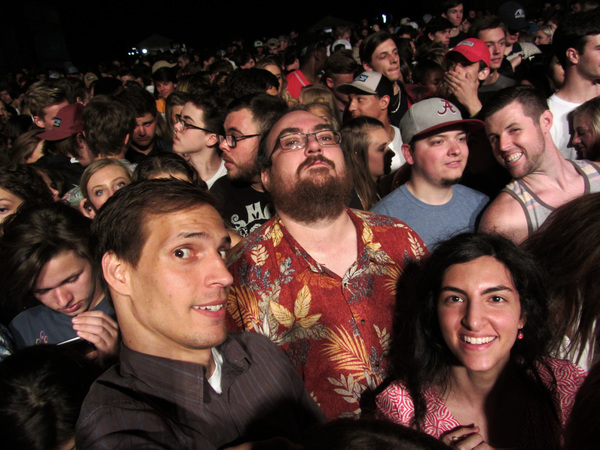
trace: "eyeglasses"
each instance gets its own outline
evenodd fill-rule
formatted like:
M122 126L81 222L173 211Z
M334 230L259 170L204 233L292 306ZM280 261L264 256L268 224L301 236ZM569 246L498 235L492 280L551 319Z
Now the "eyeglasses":
M179 124L182 128L182 131L185 131L189 129L193 129L200 130L204 131L208 133L215 133L211 130L210 130L190 124L184 120L183 119L180 114L176 114L175 119L175 124Z
M219 144L220 144L224 141L227 143L228 147L232 148L236 148L237 142L248 138L257 137L261 135L259 134L253 134L251 135L242 135L238 136L232 135L226 135L224 136L220 135L218 136Z
M341 133L331 130L322 130L314 133L293 133L280 136L277 140L276 145L271 155L279 148L283 151L293 151L305 149L308 144L308 140L309 136L314 136L318 144L322 146L329 146L338 145L341 141Z

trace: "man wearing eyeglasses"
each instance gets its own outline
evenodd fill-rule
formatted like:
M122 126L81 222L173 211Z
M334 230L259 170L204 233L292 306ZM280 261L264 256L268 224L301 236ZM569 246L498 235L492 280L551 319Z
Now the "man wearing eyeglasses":
M221 158L218 149L218 132L220 124L218 109L212 97L204 95L192 95L184 106L180 114L176 116L175 133L173 140L173 151L187 158L189 163L194 167L202 180L206 182L209 189L220 178L227 174L224 162Z
M294 111L284 115L261 141L258 156L263 184L271 196L277 214L248 238L240 249L231 256L229 269L235 278L227 306L230 327L264 334L280 345L302 377L308 390L330 420L345 414L359 414L361 394L376 387L386 376L386 355L390 338L397 280L409 259L419 259L427 252L420 238L404 223L392 218L347 208L352 185L340 144L341 136L319 117L306 111Z
M260 176L260 170L256 162L260 135L268 131L276 118L289 108L283 100L266 94L254 94L233 101L228 107L224 123L224 135L218 137L227 176L216 181L210 190L220 201L220 211L224 220L239 234L244 237L268 220L272 215L272 207L269 194L263 188Z

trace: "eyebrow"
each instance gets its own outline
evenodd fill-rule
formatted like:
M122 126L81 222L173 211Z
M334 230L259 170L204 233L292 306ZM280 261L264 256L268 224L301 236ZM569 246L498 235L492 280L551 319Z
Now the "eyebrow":
M279 134L278 137L280 137L286 134L299 133L303 133L303 132L300 128L292 127L291 127L283 129ZM332 126L331 125L326 123L322 123L315 126L314 126L312 130L315 131L329 130L333 130Z
M506 291L513 292L512 288L502 285L497 285L488 288L481 292L483 294L487 294L502 291ZM452 286L444 286L440 289L440 293L446 291L454 292L462 294L466 296L467 292L459 288Z
M210 234L206 232L202 231L196 232L182 232L177 235L175 239L197 239L206 240L210 238ZM231 240L230 236L227 234L221 239L221 245L230 244Z
M34 294L37 293L44 293L62 286L67 283L68 283L71 278L78 277L84 272L85 268L79 271L76 271L62 280L58 285L49 287L35 288L32 290Z

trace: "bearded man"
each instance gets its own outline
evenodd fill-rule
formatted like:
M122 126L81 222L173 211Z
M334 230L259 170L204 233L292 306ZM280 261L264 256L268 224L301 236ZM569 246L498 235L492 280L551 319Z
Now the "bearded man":
M361 397L382 382L386 374L386 362L396 295L396 283L408 261L425 256L427 251L422 241L414 231L401 221L376 214L347 208L352 185L345 166L340 134L318 116L305 111L295 110L283 115L259 143L258 161L261 167L261 181L271 197L276 214L260 228L249 235L244 244L229 260L229 268L234 278L227 307L230 328L265 334L283 349L303 379L308 391L329 418L360 414Z

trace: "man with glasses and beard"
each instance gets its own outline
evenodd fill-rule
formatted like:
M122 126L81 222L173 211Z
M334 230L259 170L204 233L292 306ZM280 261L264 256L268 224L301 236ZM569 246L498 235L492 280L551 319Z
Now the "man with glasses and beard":
M268 131L275 117L286 111L288 107L284 100L265 94L253 94L232 101L228 106L223 126L225 134L218 136L219 147L222 151L221 157L227 171L227 176L219 178L210 188L210 192L217 197L220 202L219 209L223 218L240 236L244 237L268 220L273 213L269 195L264 191L260 177L260 171L256 161L260 136Z
M359 403L364 392L374 388L384 380L386 372L385 363L392 323L397 281L408 261L426 256L426 250L419 236L402 221L372 213L346 208L352 186L340 146L341 136L319 117L308 112L296 110L283 115L260 142L258 158L263 185L270 194L276 214L248 238L242 247L230 257L229 262L234 281L227 305L230 327L267 335L283 349L304 380L307 389L330 419L345 415L358 415L361 410Z

